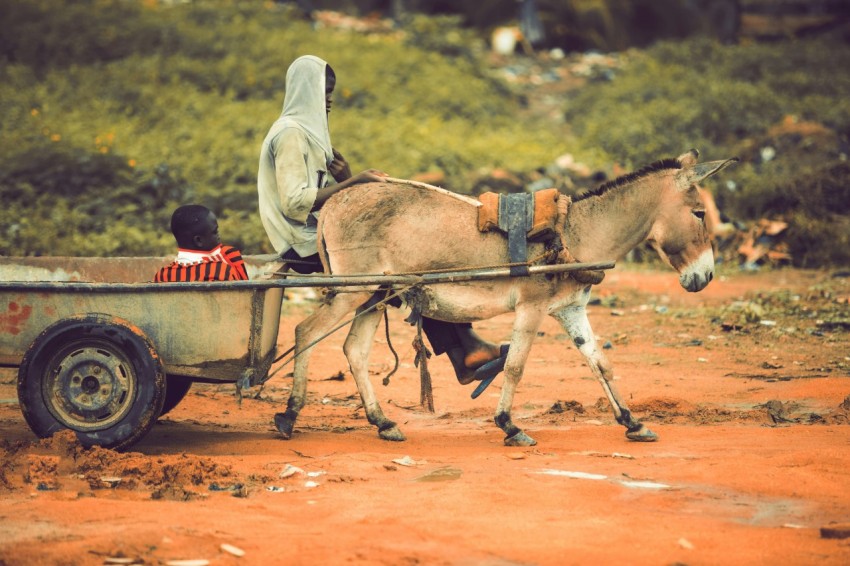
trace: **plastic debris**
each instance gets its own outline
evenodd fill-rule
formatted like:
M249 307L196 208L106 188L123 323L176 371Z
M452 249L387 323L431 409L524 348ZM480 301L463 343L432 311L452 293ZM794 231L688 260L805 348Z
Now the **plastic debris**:
M619 482L626 487L640 488L647 489L667 489L672 487L666 484L656 482L646 481L623 480Z
M221 543L220 548L221 550L234 556L241 557L245 555L245 551L233 545L225 543Z
M278 475L279 478L286 478L291 477L297 474L299 475L303 475L305 474L304 470L298 467L288 464L287 464L282 471Z
M110 477L101 477L100 479L106 486L110 488L114 488L118 486L123 479L120 477L114 477L108 476Z
M421 465L424 461L420 462L413 460L410 456L406 455L404 457L392 460L393 463L404 466L411 467Z
M582 472L568 471L562 470L549 469L538 472L545 475L562 476L577 479L600 480L608 479L608 476L604 475Z

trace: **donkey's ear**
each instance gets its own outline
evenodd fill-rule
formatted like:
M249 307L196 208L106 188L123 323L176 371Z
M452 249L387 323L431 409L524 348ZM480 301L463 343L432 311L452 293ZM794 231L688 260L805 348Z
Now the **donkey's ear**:
M699 157L699 150L692 148L687 152L677 157L677 161L684 167L690 167L696 164Z
M699 184L705 179L730 165L739 161L739 158L735 157L729 159L702 163L698 163L692 167L684 167L679 174L680 186L683 189L687 189L691 186Z

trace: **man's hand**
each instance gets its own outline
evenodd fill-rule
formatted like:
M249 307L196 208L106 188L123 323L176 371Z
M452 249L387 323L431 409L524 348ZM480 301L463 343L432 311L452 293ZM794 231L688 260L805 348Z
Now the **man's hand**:
M329 166L329 171L333 177L338 183L347 180L352 176L350 167L344 156L335 149L332 149L334 158Z
M312 210L319 210L324 203L334 194L339 191L359 183L378 182L383 182L388 176L385 172L375 169L369 169L359 173L352 177L349 170L347 179L319 189L316 194L316 198ZM346 164L346 171L349 166Z
M383 182L388 175L382 171L374 169L368 169L357 174L352 180L352 184L374 182Z

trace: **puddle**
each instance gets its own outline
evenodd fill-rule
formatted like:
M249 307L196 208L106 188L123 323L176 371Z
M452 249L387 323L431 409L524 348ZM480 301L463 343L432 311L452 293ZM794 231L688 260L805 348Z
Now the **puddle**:
M429 482L452 481L460 478L462 474L462 470L457 468L449 467L442 467L417 478L413 481L422 482Z
M805 516L806 505L802 502L789 499L746 496L733 497L733 505L737 511L742 511L741 515L732 519L737 522L748 525L757 526L777 526L789 523L797 525L793 522Z

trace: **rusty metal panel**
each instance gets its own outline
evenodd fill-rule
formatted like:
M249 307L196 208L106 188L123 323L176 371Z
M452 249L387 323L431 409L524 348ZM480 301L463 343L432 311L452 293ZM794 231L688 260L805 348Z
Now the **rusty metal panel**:
M159 267L167 263L164 258L0 258L0 308L0 365L18 366L26 350L42 331L63 318L91 313L99 313L123 319L140 329L154 344L169 373L217 381L235 381L267 370L268 362L275 354L283 289L245 286L238 287L222 285L212 288L203 284L146 284Z
M251 341L269 350L275 346L258 335L262 333L262 320L256 321L252 303L255 291L248 289L233 291L162 292L133 294L100 292L96 293L28 293L0 292L0 364L18 365L26 349L45 328L60 320L71 316L90 313L101 313L120 318L141 329L153 342L168 372L227 381L236 381L250 362L269 352L249 352ZM279 317L272 317L276 329Z

